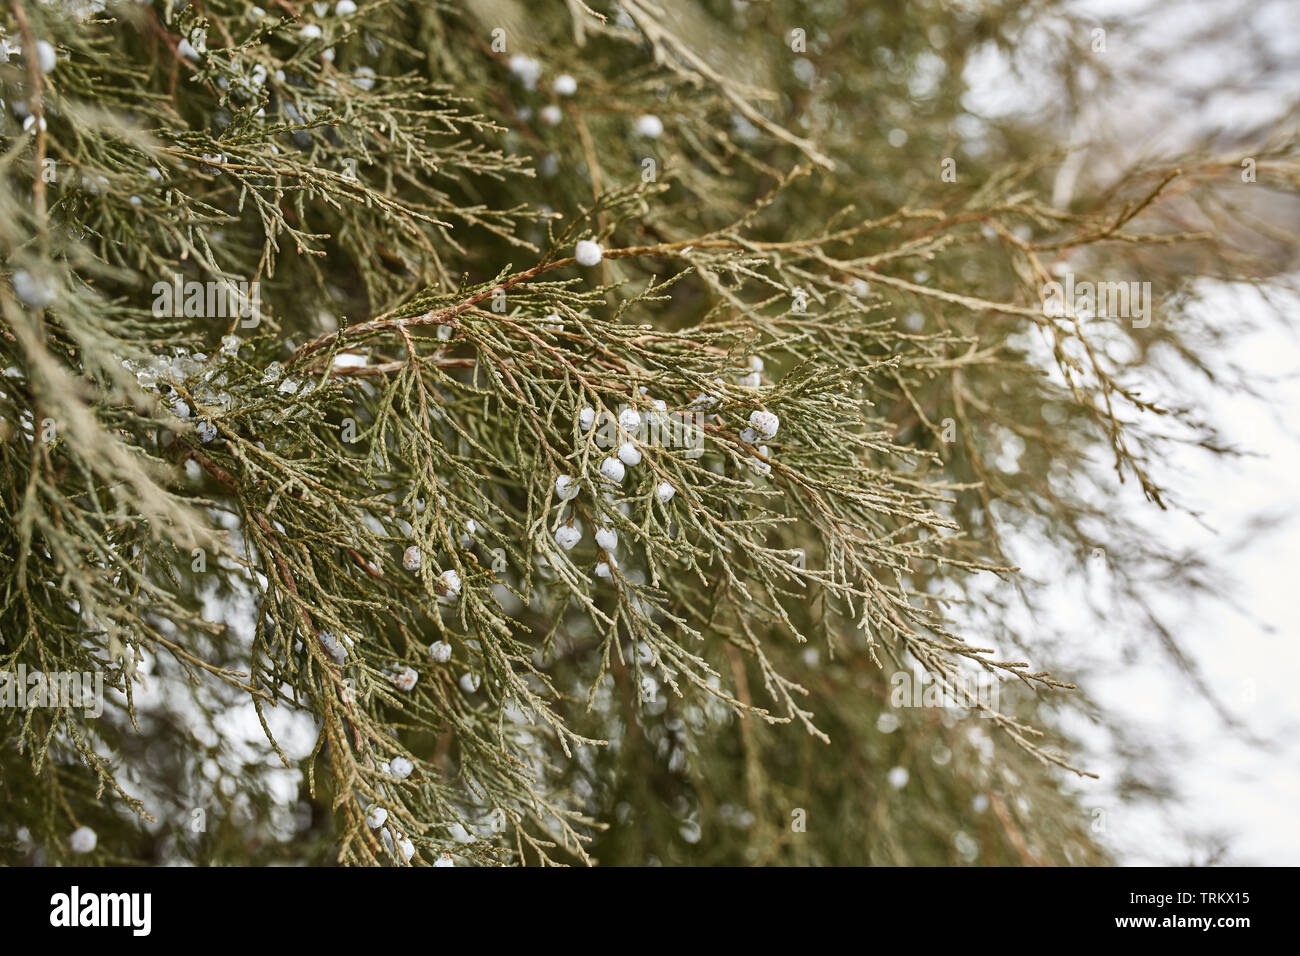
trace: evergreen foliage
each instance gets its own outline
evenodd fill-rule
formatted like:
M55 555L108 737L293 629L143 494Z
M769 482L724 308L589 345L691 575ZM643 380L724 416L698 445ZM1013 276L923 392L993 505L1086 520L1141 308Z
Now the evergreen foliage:
M800 0L779 3L377 0L168 3L8 0L0 16L0 239L6 279L0 286L0 663L6 671L102 673L103 715L73 705L0 709L0 861L399 863L1096 863L1108 859L1077 793L1087 779L1041 703L1072 694L1003 618L1016 575L1000 529L1029 529L1081 559L1103 547L1118 580L1157 556L1111 516L1122 482L1167 505L1158 463L1166 441L1221 442L1192 412L1151 398L1149 356L1166 347L1199 362L1201 329L1180 311L1200 276L1262 281L1289 255L1286 237L1226 235L1241 158L1208 155L1148 163L1054 205L1051 176L1065 154L1037 126L975 119L961 106L968 65L987 45L1013 47L1040 28L1067 82L1088 66L1089 29L1053 3L966 5ZM1151 280L1154 320L1045 313L1041 291L1064 263L1097 279ZM892 673L921 667L961 708L894 707ZM1289 143L1258 144L1259 191L1293 192L1297 170ZM1117 481L1095 486L1084 466L1104 451ZM99 839L81 854L68 835L86 825ZM997 679L996 702L970 693L975 681ZM267 732L260 744L244 734L250 713Z

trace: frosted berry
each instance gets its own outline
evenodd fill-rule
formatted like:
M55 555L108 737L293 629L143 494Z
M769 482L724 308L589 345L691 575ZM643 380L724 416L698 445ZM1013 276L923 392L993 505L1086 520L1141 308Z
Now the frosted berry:
M770 439L776 435L779 427L779 418L773 413L756 409L749 417L749 425L765 438Z
M75 830L69 837L68 846L73 853L82 854L92 852L97 845L97 835L94 830L86 826L82 826Z
M510 56L509 69L521 82L528 89L534 89L541 72L541 67L538 61L531 57L520 54Z
M662 121L656 116L652 114L645 114L637 118L636 123L636 131L642 136L649 138L657 138L663 133L664 129Z
M49 73L55 68L56 62L56 51L52 44L45 40L38 40L36 44L38 67L42 73Z
M458 600L462 587L462 580L458 572L452 568L439 574L438 580L443 589L439 599L442 603L453 604Z
M603 255L602 249L596 242L589 240L581 240L576 243L575 250L575 258L580 265L591 267L600 263Z
M555 484L555 489L559 498L563 501L570 501L578 496L580 488L577 482L572 476L562 475L557 478Z
M600 467L601 474L608 480L615 483L621 483L624 478L626 473L624 464L616 458L610 457L603 460Z
M409 862L415 854L415 848L411 840L403 836L399 836L398 843L398 847L404 860Z
M343 643L331 633L327 631L321 631L318 636L321 644L328 653L330 653L335 662L341 665L346 661L347 655L347 648Z

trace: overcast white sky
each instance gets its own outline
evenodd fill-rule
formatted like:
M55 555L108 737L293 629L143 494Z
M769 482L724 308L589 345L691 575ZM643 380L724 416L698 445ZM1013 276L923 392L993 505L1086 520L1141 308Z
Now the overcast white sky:
M1042 624L1075 640L1075 659L1052 663L1068 673L1072 663L1086 673L1087 688L1112 719L1150 747L1156 757L1139 771L1148 782L1173 788L1176 799L1155 809L1121 804L1114 796L1121 763L1108 753L1106 738L1081 723L1069 725L1095 745L1085 763L1103 779L1082 787L1089 803L1106 809L1106 838L1128 864L1207 862L1199 837L1218 837L1227 848L1223 863L1300 865L1300 718L1295 681L1300 669L1300 630L1296 625L1296 571L1300 564L1296 517L1300 512L1300 344L1295 333L1273 326L1239 339L1230 357L1270 382L1267 400L1219 396L1206 411L1251 457L1225 460L1196 449L1176 450L1164 464L1188 506L1199 511L1199 520L1154 508L1134 493L1123 495L1126 518L1179 548L1213 556L1231 566L1231 604L1169 592L1154 602L1184 650L1196 661L1218 697L1244 725L1233 732L1148 638L1134 660L1124 657L1133 626L1117 615L1114 627L1099 626L1083 610L1076 583L1058 584ZM1208 286L1201 306L1228 320L1260 306L1252 290ZM1027 568L1052 559L1030 540L1015 543L1015 559ZM1244 530L1260 515L1272 516L1263 525ZM1292 314L1300 315L1300 299L1291 297Z

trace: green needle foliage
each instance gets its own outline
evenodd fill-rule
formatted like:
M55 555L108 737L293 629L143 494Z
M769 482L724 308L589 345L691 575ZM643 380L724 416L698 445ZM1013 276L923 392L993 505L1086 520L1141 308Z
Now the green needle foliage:
M1259 280L1279 268L1276 236L1226 237L1240 159L1206 156L1137 167L1060 207L1049 196L1063 153L1038 127L975 119L961 107L967 61L1041 28L1067 80L1088 62L1089 31L1051 4L710 3L310 2L7 2L0 16L0 249L0 431L0 663L6 671L102 674L103 714L67 703L0 709L0 860L264 863L1096 863L1108 859L1079 790L1088 779L1042 706L1073 689L1034 663L1034 636L1003 625L1014 568L1002 545L1006 528L1028 530L1078 558L1105 547L1117 572L1153 558L1111 515L1118 483L1090 484L1083 465L1099 453L1163 507L1157 464L1165 441L1218 441L1188 412L1156 403L1141 386L1151 353L1166 345L1195 361L1199 331L1179 311L1198 277ZM1045 313L1041 291L1065 258L1080 275L1152 281L1155 319ZM1287 143L1258 145L1256 190L1293 191L1297 170ZM956 707L895 707L891 674L926 672ZM87 856L69 836L84 825L98 836ZM999 690L994 701L970 691L978 677Z

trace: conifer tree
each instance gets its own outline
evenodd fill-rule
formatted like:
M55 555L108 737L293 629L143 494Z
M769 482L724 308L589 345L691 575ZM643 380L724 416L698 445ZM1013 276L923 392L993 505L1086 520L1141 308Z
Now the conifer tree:
M1136 486L1156 508L1171 504L1158 464L1166 441L1220 441L1190 413L1143 388L1151 354L1168 347L1195 360L1201 331L1184 308L1199 277L1264 281L1294 260L1291 241L1263 227L1227 229L1250 156L1252 198L1295 191L1294 148L1261 135L1248 152L1150 160L1052 196L1068 146L1037 125L977 118L962 105L972 61L1036 36L1070 96L1082 71L1103 72L1091 29L1058 3L886 4L863 0L538 2L401 0L7 1L0 10L0 510L0 662L28 699L0 708L0 861L436 865L486 863L1100 863L1110 858L1079 795L1091 778L1052 716L1084 692L1050 672L1032 633L1008 625L1012 586L1033 580L1004 553L1006 528L1029 528L1082 561L1101 548L1118 582L1154 555L1115 518L1112 503ZM1114 464L1107 483L1088 482L1084 463L1102 453ZM89 675L90 696L60 695L60 675ZM1081 309L1074 274L1097 287Z

